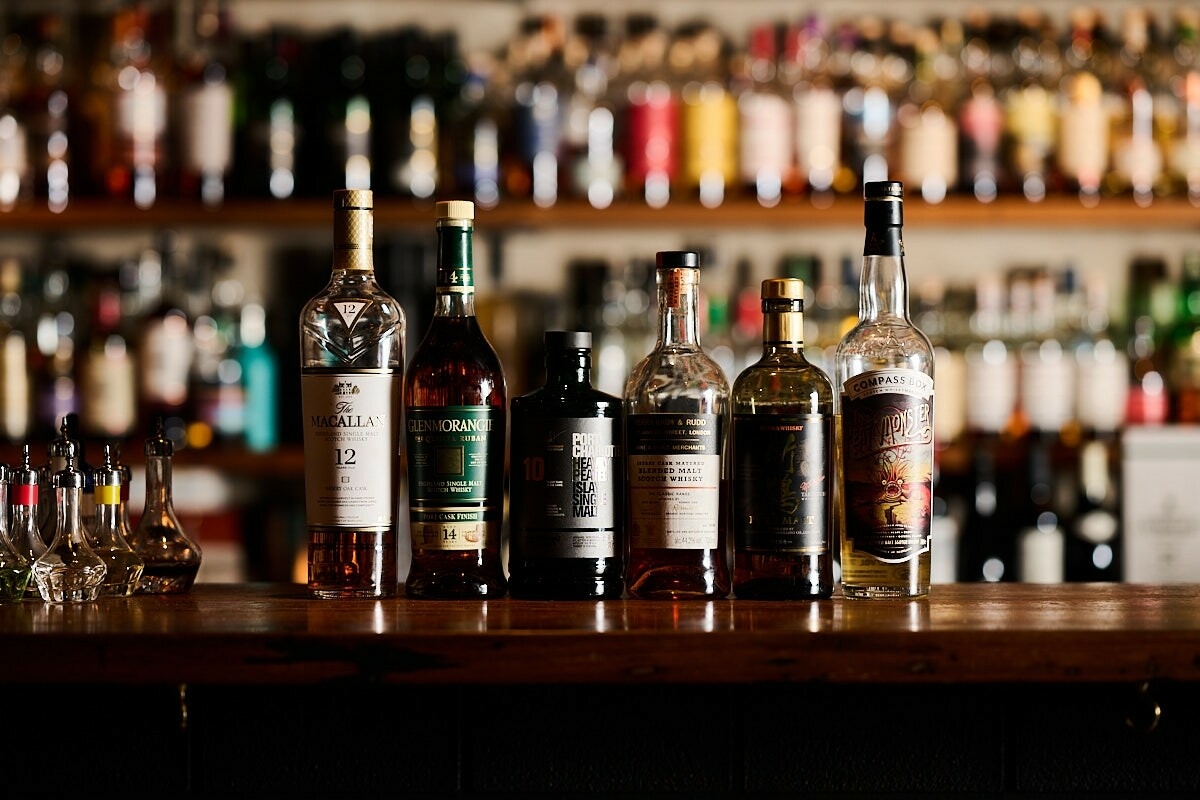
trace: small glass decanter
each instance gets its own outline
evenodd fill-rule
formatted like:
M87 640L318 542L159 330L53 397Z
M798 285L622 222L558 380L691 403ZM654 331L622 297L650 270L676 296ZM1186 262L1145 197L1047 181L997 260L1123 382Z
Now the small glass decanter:
M115 446L106 443L101 466L93 470L95 502L95 524L88 530L88 541L94 551L107 564L107 573L100 593L106 596L127 597L133 594L140 580L145 564L144 559L134 551L128 541L130 532L127 526L124 501L122 496L125 484L125 471L116 461Z
M130 541L134 551L146 562L136 593L141 594L167 594L184 593L190 590L199 568L202 555L199 545L185 533L173 510L171 468L174 444L164 435L162 419L157 422L155 435L146 441L146 492L145 507Z
M87 602L97 600L107 569L106 564L88 545L82 520L82 498L85 482L82 472L77 468L74 456L70 456L65 467L52 477L52 486L55 497L56 530L53 540L46 551L33 563L33 573L42 599L48 603Z
M39 493L38 524L42 540L48 542L52 540L55 534L57 523L55 516L56 500L52 485L54 476L64 469L69 459L74 459L77 467L80 463L80 455L81 451L79 441L73 437L68 419L64 417L60 425L58 435L47 444L47 462L42 468L40 474L41 493ZM81 518L83 513L81 506Z
M21 465L13 469L10 474L11 523L9 529L9 538L13 548L30 566L47 550L47 545L41 534L38 523L38 514L40 479L38 470L32 466L30 446L26 443L23 447ZM26 583L25 597L38 597L39 593L36 582L31 579Z
M10 478L10 472L7 465L0 464L0 601L9 600L19 600L23 598L31 577L31 561L25 558L15 550L11 543L8 528L8 489Z

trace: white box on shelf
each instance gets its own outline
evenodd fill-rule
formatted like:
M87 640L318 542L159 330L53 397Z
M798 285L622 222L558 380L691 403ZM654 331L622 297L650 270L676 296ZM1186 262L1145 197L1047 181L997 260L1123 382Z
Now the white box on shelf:
M1124 581L1132 583L1200 583L1200 430L1200 426L1172 426L1138 426L1127 428L1123 436L1122 476L1123 486L1123 541Z

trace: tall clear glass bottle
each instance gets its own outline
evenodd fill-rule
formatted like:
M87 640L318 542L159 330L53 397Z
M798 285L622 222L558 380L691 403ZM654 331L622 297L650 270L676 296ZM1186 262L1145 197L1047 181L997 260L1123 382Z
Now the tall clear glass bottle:
M8 527L8 493L10 478L10 472L7 465L0 464L0 600L21 600L24 596L32 575L31 568L32 563L15 550L11 542Z
M305 305L300 317L302 406L303 410L308 544L308 589L314 596L324 598L392 596L397 586L398 499L400 443L400 396L405 358L405 316L400 305L377 285L373 263L373 195L368 190L343 190L334 193L334 242L332 274L328 285Z
M63 469L53 475L52 484L55 495L56 532L53 540L44 553L33 563L33 573L42 599L48 603L87 602L97 600L107 568L105 563L88 545L81 513L84 478L72 455Z
M9 535L13 548L30 566L46 551L47 545L40 532L38 518L40 476L38 470L32 466L30 446L26 444L22 449L22 463L11 471L10 478L11 519ZM25 590L26 597L35 597L39 595L35 581L30 578Z
M933 430L933 350L927 337L910 321L902 236L903 214L903 185L897 181L869 182L864 191L866 232L861 280L859 321L838 344L835 356L835 383L838 389L841 431L839 460L842 587L846 597L862 598L927 596L930 583L930 530L934 453Z
M658 339L652 351L633 369L625 390L629 554L627 560L626 589L635 598L706 599L725 597L730 590L727 544L728 529L723 488L729 417L729 387L724 373L700 347L698 310L700 269L698 252L665 250L656 255L659 319Z
M501 554L507 389L499 358L482 331L475 314L473 249L474 205L468 201L449 201L436 204L438 244L436 301L433 320L410 365L404 387L412 552L412 563L406 586L408 596L421 598L500 597L506 590Z
M107 596L127 597L133 594L141 577L145 563L128 542L132 532L126 527L126 518L122 496L125 479L124 471L118 463L114 445L105 444L102 464L93 471L96 516L94 525L88 533L88 541L93 550L106 564L107 570L100 594Z
M136 591L140 594L177 594L189 591L196 577L201 562L202 554L200 547L184 530L174 512L172 473L173 443L165 436L161 418L154 435L145 443L146 473L145 507L129 542L132 548L146 562Z
M550 331L545 334L547 380L544 387L512 400L509 587L514 597L595 599L620 597L623 591L623 459L621 454L623 411L621 400L591 387L591 334L584 331Z
M735 561L733 580L734 591L738 598L791 599L830 597L833 588L832 525L833 388L828 377L804 357L803 312L804 282L793 278L763 280L761 292L764 317L762 358L739 374L732 387L732 496Z

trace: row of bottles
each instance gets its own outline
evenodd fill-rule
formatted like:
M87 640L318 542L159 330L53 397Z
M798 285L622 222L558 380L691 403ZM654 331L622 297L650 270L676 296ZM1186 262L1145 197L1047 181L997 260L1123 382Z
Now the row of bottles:
M248 300L226 253L201 243L189 255L180 254L174 235L161 234L155 243L113 266L94 264L63 251L58 240L49 241L35 263L16 256L0 258L0 433L9 442L50 439L64 415L79 413L83 434L120 440L146 428L157 415L165 418L168 435L177 446L203 448L212 443L239 443L254 451L268 451L278 444L279 365L267 335L265 308Z
M160 424L155 434L146 441L146 504L136 526L131 526L127 504L132 471L120 462L117 446L106 442L100 466L88 466L74 426L79 420L69 417L63 419L60 435L48 445L48 462L40 468L32 466L30 445L24 445L22 463L13 469L0 464L0 601L40 596L46 603L91 602L102 596L125 597L135 594L177 594L190 590L203 554L194 540L182 528L173 511L171 462L173 449Z
M372 257L372 194L362 189L335 192L333 272L328 284L300 313L310 593L324 598L388 596L395 591L401 513L399 453L407 458L407 507L412 561L405 588L410 597L578 597L709 598L716 597L815 598L833 593L835 543L841 541L842 591L851 597L910 597L929 592L933 469L933 350L908 317L908 290L903 264L901 183L868 184L860 314L835 351L835 383L804 358L803 281L793 278L767 280L760 289L760 358L731 381L700 344L700 255L694 251L661 251L655 257L658 333L650 351L631 369L619 398L591 386L593 339L587 331L546 332L546 382L542 388L508 401L504 369L476 320L472 241L475 207L465 200L437 203L437 282L434 319L405 370L405 315L375 279ZM508 576L502 555L506 440L509 445Z
M1113 19L1082 5L1060 20L1035 10L992 16L982 9L925 23L875 17L833 18L818 16L752 24L745 42L735 42L705 19L669 30L648 13L631 14L618 25L601 13L528 17L500 52L463 53L453 32L433 33L414 25L365 35L345 27L309 33L283 23L261 31L240 30L223 0L196 0L175 4L137 0L106 12L89 6L8 15L0 61L0 209L35 201L61 212L73 197L122 197L144 208L169 195L216 205L229 196L272 198L324 196L336 185L407 197L468 196L486 208L509 196L548 206L571 196L603 208L622 195L657 207L679 197L712 206L737 193L771 206L788 195L810 194L819 202L891 175L903 178L931 203L958 191L986 202L1007 193L1037 201L1054 192L1077 192L1088 203L1105 194L1131 194L1140 204L1171 192L1200 200L1200 14L1183 4L1169 18L1132 6Z

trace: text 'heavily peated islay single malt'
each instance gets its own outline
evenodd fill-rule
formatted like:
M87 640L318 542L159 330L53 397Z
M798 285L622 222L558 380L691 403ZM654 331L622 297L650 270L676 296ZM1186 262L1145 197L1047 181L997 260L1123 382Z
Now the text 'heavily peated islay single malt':
M302 397L308 543L308 589L319 598L382 597L394 595L397 587L398 494L400 445L400 394L404 363L405 318L400 305L377 285L373 263L373 199L370 190L343 190L334 193L334 242L332 275L325 289L306 304L300 318Z

